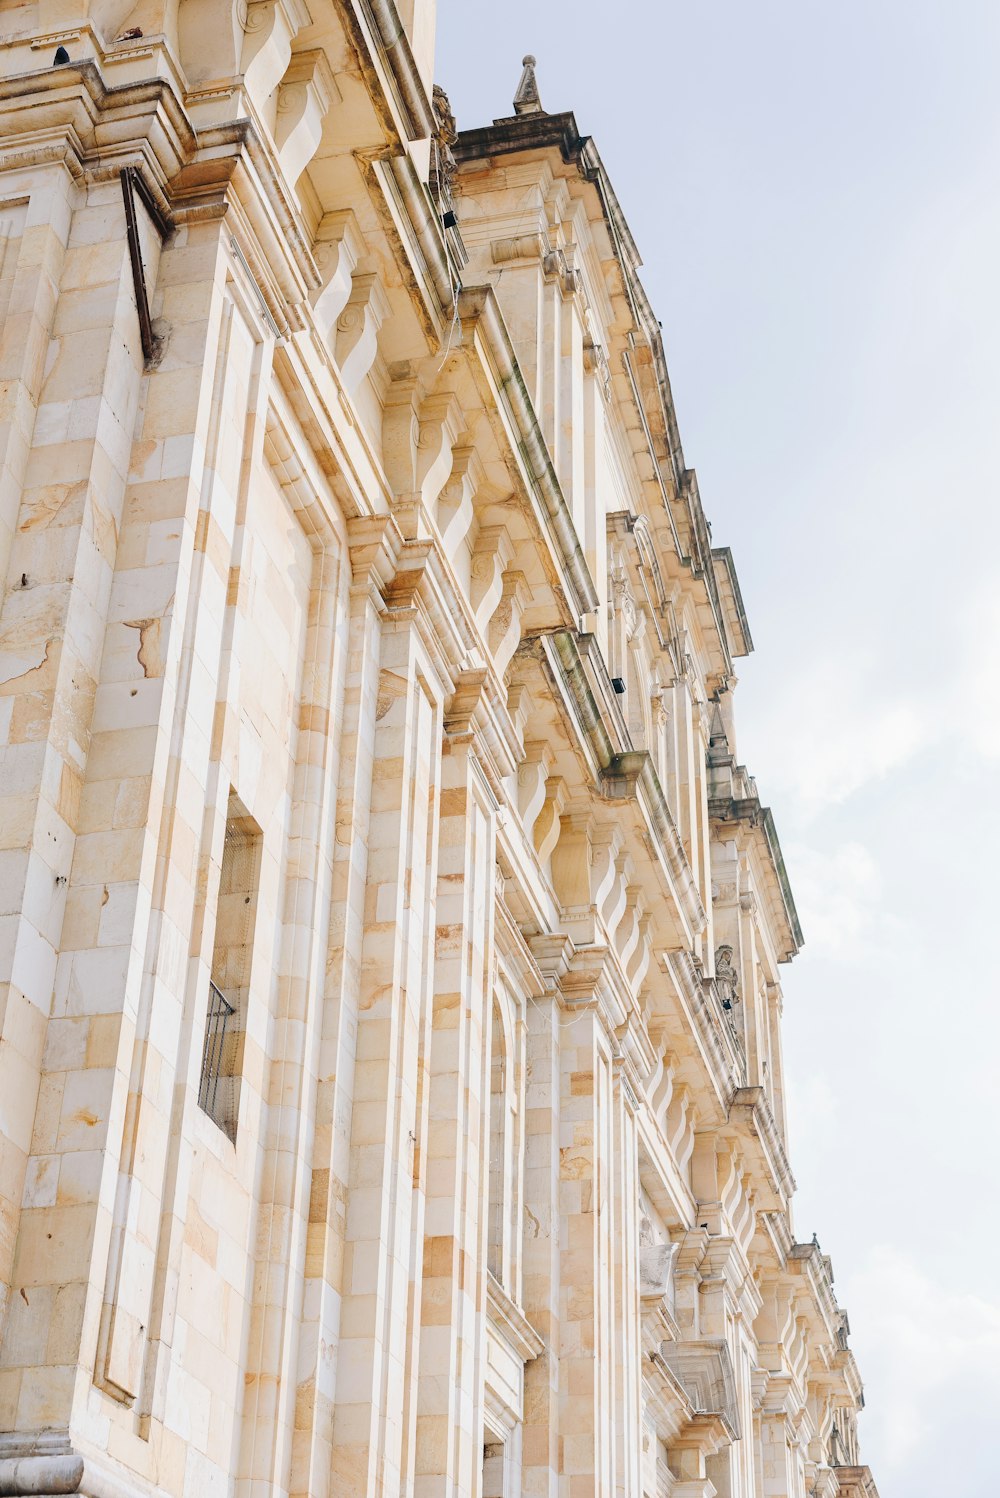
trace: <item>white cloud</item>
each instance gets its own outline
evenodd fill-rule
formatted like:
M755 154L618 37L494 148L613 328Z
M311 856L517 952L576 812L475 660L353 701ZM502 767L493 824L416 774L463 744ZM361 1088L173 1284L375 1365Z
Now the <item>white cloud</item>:
M964 1498L994 1498L996 1470L969 1464L961 1435L1000 1408L1000 1305L981 1296L932 1279L911 1256L883 1243L872 1247L862 1268L844 1279L844 1298L850 1311L855 1343L872 1402L879 1409L877 1423L862 1426L862 1450L884 1492L896 1491L907 1498L938 1498L942 1492L961 1492Z
M868 849L856 841L849 841L829 852L810 845L790 843L786 851L789 867L793 870L796 905L808 938L810 953L849 962L860 961L867 940L876 926L882 881L878 866Z
M806 679L797 683L794 691L762 691L758 685L741 697L740 705L754 764L766 765L767 785L780 786L783 801L790 796L799 819L807 822L826 807L842 804L864 787L899 768L943 733L941 715L929 711L916 695L888 693L880 665L846 649L843 654L811 665Z
M1000 576L991 580L967 600L960 613L958 633L959 649L958 658L962 664L955 713L955 725L966 746L990 761L1000 758Z

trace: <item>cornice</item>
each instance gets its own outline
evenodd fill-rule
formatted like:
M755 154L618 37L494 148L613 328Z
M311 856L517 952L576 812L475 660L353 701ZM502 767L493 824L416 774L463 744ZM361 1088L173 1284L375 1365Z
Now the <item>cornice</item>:
M733 642L732 652L734 656L745 656L753 652L753 644L741 591L730 546L713 547L711 552L717 583Z
M125 165L143 165L148 186L165 214L171 210L163 185L188 161L197 148L197 138L181 101L168 80L162 78L108 86L96 61L85 59L58 67L0 77L0 119L6 118L0 161L6 168L9 155L15 155L19 166L32 164L33 142L53 142L59 135L78 143L81 166L98 168L101 176L111 177ZM118 115L118 122L113 129L107 128L107 116ZM97 131L102 125L101 139L98 144Z
M563 630L535 644L544 657L553 676L560 682L596 774L596 787L604 800L633 800L641 807L662 857L679 913L690 937L701 933L708 921L687 857L648 751L616 750L586 676L577 637Z
M406 269L410 295L432 347L440 348L454 317L458 285L449 263L442 225L432 211L426 187L407 151L391 150L367 158L359 157L359 164L366 167L383 205L382 215L385 226L397 247L399 269Z
M566 579L574 624L584 615L595 612L600 601L546 443L492 286L464 287L458 296L457 311L464 342L474 345L479 337L483 354L492 368L494 388L491 392L508 429L508 442L518 457L555 556Z
M839 1346L838 1332L841 1326L842 1314L834 1292L828 1260L815 1242L793 1244L787 1260L789 1270L799 1278L799 1283L806 1292L804 1299L811 1312L817 1349L822 1342L832 1351Z
M494 941L501 963L506 962L514 969L522 992L531 1000L538 1000L544 997L547 991L544 977L521 930L502 897L498 895L495 901L495 918Z
M564 166L573 167L595 193L621 273L634 328L628 345L622 348L622 366L645 429L679 560L701 584L719 648L715 674L721 682L732 677L732 656L752 649L741 598L737 610L725 609L708 525L700 499L696 473L685 465L659 324L637 273L641 258L593 138L581 135L573 113L548 114L542 111L497 119L490 125L460 132L453 149L459 168L471 169L513 154L557 152ZM727 577L735 584L731 555L724 566ZM742 627L731 639L729 625L742 621Z
M731 1038L707 996L700 972L689 950L661 953L661 962L671 976L696 1041L703 1066L723 1119L728 1115L729 1101L742 1084L741 1062Z
M852 1467L837 1467L833 1469L838 1480L840 1498L880 1498L869 1466L854 1466Z
M435 121L431 102L416 63L394 0L350 0L339 8L349 28L373 97L384 96L387 103L391 103L403 139L413 142L427 139L434 131ZM389 115L385 122L394 123Z
M737 1126L741 1143L755 1146L753 1151L758 1182L769 1187L773 1200L765 1205L765 1210L782 1210L796 1190L796 1184L779 1131L763 1087L757 1086L746 1086L736 1089L729 1107L729 1122Z
M532 1326L524 1314L491 1273L486 1274L486 1295L488 1315L495 1328L504 1338L522 1362L532 1361L539 1356L546 1346L545 1341Z
M783 931L780 960L789 961L799 952L803 942L803 936L771 809L762 805L753 782L742 767L736 767L747 793L743 796L727 795L709 797L708 808L710 821L720 825L739 825L756 840L765 866L771 870L775 883L775 899L771 902Z

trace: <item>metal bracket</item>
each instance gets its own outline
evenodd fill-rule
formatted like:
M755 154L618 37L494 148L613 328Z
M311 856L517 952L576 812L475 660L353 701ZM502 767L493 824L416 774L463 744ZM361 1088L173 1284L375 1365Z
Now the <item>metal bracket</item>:
M152 194L141 172L134 166L124 166L120 173L126 220L127 236L144 359L147 364L153 359L159 344L152 328L135 208L135 197L139 196L163 242L169 234L171 227Z

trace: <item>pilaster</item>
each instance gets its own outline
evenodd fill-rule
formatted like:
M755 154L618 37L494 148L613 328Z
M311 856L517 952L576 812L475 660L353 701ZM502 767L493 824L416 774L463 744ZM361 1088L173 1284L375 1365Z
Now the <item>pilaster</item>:
M596 1001L578 1003L563 1014L560 1035L559 1199L561 1226L560 1287L560 1441L562 1473L569 1479L569 1490L591 1493L597 1498L610 1498L615 1490L615 1374L616 1350L614 1264L616 1239L614 1191L614 1057Z
M432 1031L429 1064L429 1121L426 1138L426 1210L423 1242L416 1406L415 1498L444 1498L463 1487L482 1460L483 1392L472 1370L482 1365L486 1300L486 1213L489 1143L483 1131L489 1095L489 1046L495 891L494 800L477 762L475 722L478 694L460 689L449 710L441 768L439 851Z
M405 589L386 589L393 603L382 620L361 961L343 1275L344 1287L333 1428L332 1490L346 1496L399 1489L412 1475L411 1414L406 1394L416 1370L412 1363L413 1334L420 1321L419 1266L422 1257L429 1058L438 844L436 801L440 779L442 688L421 647L411 572Z

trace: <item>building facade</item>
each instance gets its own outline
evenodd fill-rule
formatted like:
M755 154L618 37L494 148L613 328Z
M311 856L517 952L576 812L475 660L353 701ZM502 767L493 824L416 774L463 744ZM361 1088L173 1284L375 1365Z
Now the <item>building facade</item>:
M637 275L638 255L597 151L570 114L547 114L528 61L509 118L460 133L433 78L433 0L4 0L0 83L0 1493L129 1498L446 1498L875 1498L855 1434L862 1391L826 1257L791 1231L779 973L802 939L773 821L736 754L732 691L751 638L729 550L713 544L677 430L659 330Z

